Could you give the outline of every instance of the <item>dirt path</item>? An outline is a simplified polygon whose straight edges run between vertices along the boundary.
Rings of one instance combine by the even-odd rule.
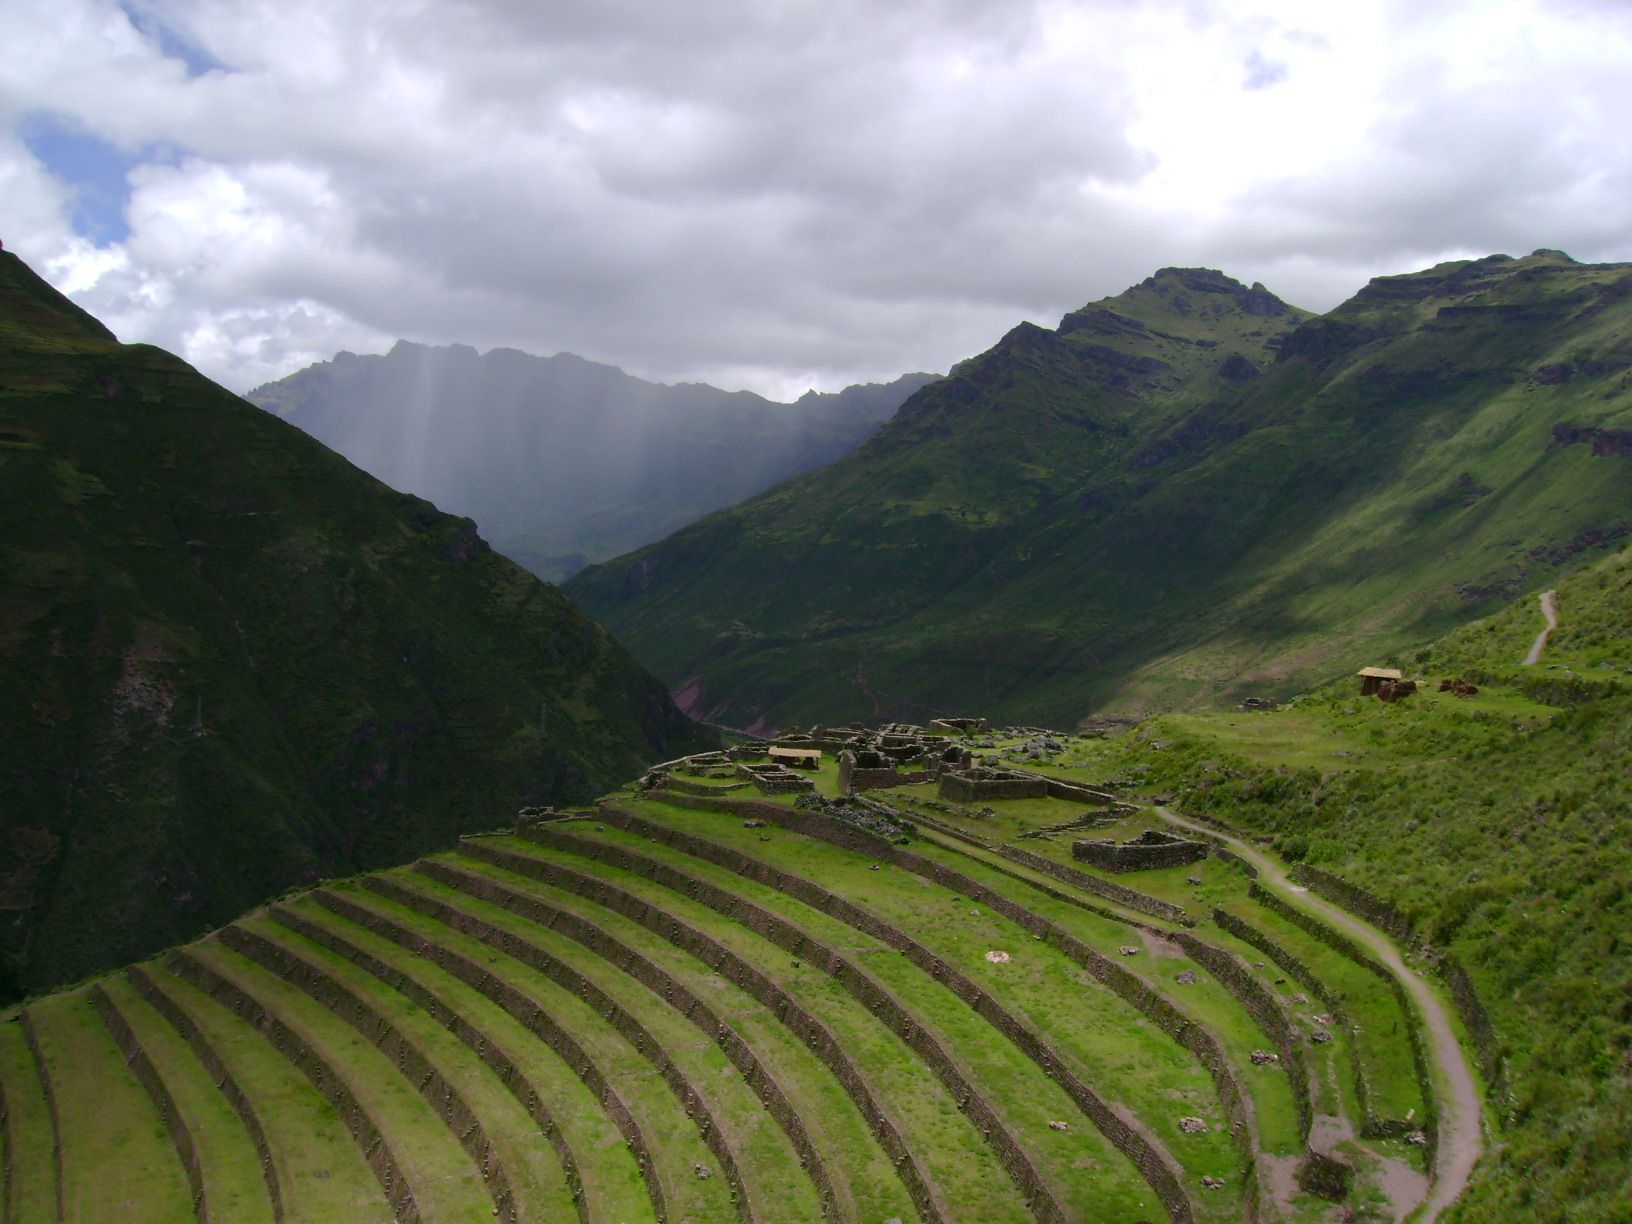
[[[1554,591],[1548,590],[1538,597],[1547,626],[1539,632],[1523,661],[1523,665],[1532,666],[1538,662],[1550,634],[1558,625]]]
[[[1424,1032],[1434,1069],[1436,1102],[1439,1114],[1437,1158],[1427,1197],[1416,1219],[1426,1223],[1434,1220],[1461,1194],[1482,1151],[1482,1105],[1468,1056],[1456,1039],[1446,1007],[1421,974],[1406,965],[1394,941],[1369,924],[1292,882],[1280,865],[1241,840],[1188,820],[1158,805],[1154,810],[1168,822],[1223,840],[1238,854],[1260,870],[1259,883],[1352,937],[1374,955],[1405,986],[1423,1020]],[[1551,619],[1549,594],[1543,597]]]

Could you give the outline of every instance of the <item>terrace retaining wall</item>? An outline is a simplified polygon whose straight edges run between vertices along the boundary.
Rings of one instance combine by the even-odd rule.
[[[236,925],[223,928],[217,935],[224,944],[301,990],[348,1024],[378,1049],[422,1096],[477,1166],[497,1215],[509,1220],[517,1219],[518,1211],[506,1171],[491,1143],[478,1116],[438,1067],[374,1005],[357,994],[325,969],[258,933]]]
[[[52,1131],[52,1153],[55,1181],[55,1205],[58,1220],[66,1220],[65,1204],[66,1200],[62,1154],[60,1117],[55,1093],[30,1013],[26,1009],[19,1013],[18,1019],[37,1074],[41,1083]]]
[[[194,1214],[201,1224],[207,1224],[210,1219],[200,1161],[192,1135],[171,1094],[128,1023],[101,985],[94,985],[90,991],[90,999],[102,1022],[120,1051],[126,1064],[149,1097],[165,1125],[188,1182]]]
[[[1343,956],[1382,979],[1394,995],[1403,1015],[1412,1056],[1413,1072],[1424,1106],[1424,1116],[1420,1124],[1404,1119],[1385,1119],[1377,1117],[1371,1108],[1360,1068],[1360,1059],[1356,1058],[1357,1093],[1366,1104],[1362,1134],[1367,1137],[1399,1137],[1419,1128],[1426,1135],[1430,1170],[1433,1164],[1437,1145],[1436,1107],[1420,1020],[1405,987],[1388,970],[1353,941],[1317,918],[1294,906],[1254,881],[1249,887],[1249,897],[1296,924]]]
[[[317,896],[320,902],[375,934],[418,955],[468,985],[501,1008],[553,1051],[573,1072],[598,1101],[636,1161],[657,1221],[668,1218],[662,1188],[654,1173],[644,1136],[625,1102],[580,1045],[532,997],[494,976],[486,967],[379,914],[325,889]],[[373,891],[389,894],[375,887],[380,878],[370,877],[363,882]]]
[[[1238,1120],[1245,1116],[1241,1090],[1221,1045],[1209,1030],[1193,1021],[1142,979],[1058,927],[977,881],[857,828],[794,809],[751,801],[723,801],[704,810],[733,810],[753,815],[785,828],[888,861],[954,891],[981,902],[1057,947],[1094,977],[1136,1007],[1203,1063],[1214,1077],[1226,1115]],[[617,805],[605,800],[600,804],[603,813]],[[704,805],[677,801],[680,807]],[[1170,1212],[1177,1208],[1163,1196]],[[1256,1182],[1248,1198],[1256,1198]]]
[[[825,1218],[836,1214],[836,1197],[826,1165],[784,1090],[741,1035],[683,983],[654,962],[588,920],[536,898],[523,896],[488,878],[459,870],[437,860],[426,860],[415,868],[430,878],[572,938],[645,986],[717,1044],[730,1060],[786,1135],[815,1189]]]
[[[318,1091],[334,1108],[384,1190],[395,1219],[403,1224],[416,1224],[421,1218],[414,1192],[383,1135],[337,1071],[298,1034],[246,992],[186,949],[174,949],[167,958],[168,967],[263,1035],[281,1055],[302,1072]]]
[[[281,905],[270,910],[270,916],[280,924],[353,963],[414,1002],[473,1051],[494,1072],[552,1145],[581,1220],[587,1221],[588,1214],[576,1159],[540,1093],[502,1046],[411,977],[346,940],[342,936]],[[353,913],[369,913],[324,889],[311,894],[313,899],[338,915],[363,925]]]
[[[1067,1068],[1057,1053],[952,964],[911,939],[904,932],[804,878],[791,875],[733,849],[665,826],[655,826],[624,810],[609,805],[602,810],[606,822],[723,867],[739,875],[790,896],[904,953],[913,964],[944,985],[1059,1084],[1094,1125],[1135,1163],[1152,1186],[1177,1174],[1163,1162],[1160,1174],[1145,1166],[1146,1152],[1125,1147],[1128,1127],[1105,1102]],[[549,836],[528,839],[598,858],[602,845],[553,830]],[[676,872],[673,883],[688,895],[712,886]],[[636,858],[634,869],[650,874],[652,861]]]
[[[947,1207],[938,1191],[933,1188],[890,1117],[878,1103],[843,1046],[823,1023],[804,1010],[791,995],[744,959],[687,922],[657,909],[607,882],[567,871],[549,863],[526,864],[509,861],[521,857],[467,840],[461,844],[461,853],[572,891],[633,920],[682,949],[765,1005],[793,1034],[823,1062],[852,1099],[903,1182],[919,1214],[927,1219],[947,1218]]]
[[[258,1157],[270,1201],[274,1222],[281,1222],[285,1215],[281,1190],[269,1142],[254,1107],[235,1078],[222,1062],[214,1047],[199,1029],[194,1021],[171,1000],[141,967],[133,966],[126,970],[126,979],[143,999],[170,1025],[198,1058],[215,1085],[243,1123]]]
[[[845,988],[855,1000],[885,1023],[935,1074],[979,1131],[1039,1221],[1063,1221],[1069,1217],[1005,1122],[959,1068],[936,1037],[915,1020],[896,998],[851,960],[773,912],[742,897],[615,848],[596,846],[598,859],[638,873],[730,917],[797,958],[817,966]],[[556,830],[527,830],[526,838],[544,844],[554,844],[560,836]],[[514,854],[503,865],[516,871]]]

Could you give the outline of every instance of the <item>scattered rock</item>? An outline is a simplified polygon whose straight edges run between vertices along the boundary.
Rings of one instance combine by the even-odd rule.
[[[1178,1124],[1181,1131],[1187,1134],[1194,1134],[1205,1133],[1208,1128],[1204,1119],[1193,1116],[1184,1116],[1179,1118]]]
[[[1203,1176],[1201,1180],[1203,1186],[1210,1190],[1215,1190],[1223,1188],[1226,1184],[1224,1179],[1215,1177],[1210,1176]]]
[[[1311,1017],[1311,1020],[1314,1025],[1324,1028],[1329,1027],[1333,1024],[1334,1020],[1333,1016],[1329,1014],[1316,1014]]]
[[[1274,984],[1279,985],[1286,983],[1287,979],[1283,977],[1279,977],[1274,980]]]
[[[1204,882],[1202,878],[1198,876],[1187,876],[1187,883],[1191,885],[1200,885]]]
[[[1050,1120],[1048,1126],[1052,1129],[1058,1131],[1065,1131],[1069,1129],[1069,1124],[1061,1120]]]
[[[1279,1055],[1272,1051],[1260,1049],[1254,1049],[1250,1055],[1251,1062],[1255,1065],[1268,1065],[1279,1064]]]
[[[880,864],[875,863],[870,866],[870,870],[874,871],[878,871],[881,869]]]
[[[1267,968],[1267,963],[1262,961],[1253,961],[1253,967],[1259,969],[1263,969]]]
[[[1317,1044],[1323,1044],[1332,1040],[1332,1034],[1328,1031],[1324,1029],[1318,1029],[1310,1034],[1310,1040]]]
[[[988,962],[996,964],[1008,963],[1011,959],[1011,955],[1008,952],[999,950],[990,950],[985,953],[985,958]]]
[[[1426,1133],[1421,1130],[1417,1130],[1407,1133],[1404,1137],[1404,1142],[1417,1146],[1426,1146],[1428,1141]]]
[[[743,821],[743,828],[754,829],[765,827],[766,821],[756,818],[751,818]]]
[[[1309,1000],[1307,996],[1300,992],[1292,995],[1291,999],[1294,1004],[1307,1004]]]
[[[1186,970],[1177,975],[1175,980],[1177,984],[1182,984],[1187,985],[1196,983],[1196,973],[1191,970]]]
[[[1120,955],[1126,956],[1133,956],[1139,954],[1140,948],[1133,946],[1124,945],[1119,948]]]
[[[693,1164],[693,1171],[696,1177],[700,1180],[707,1180],[711,1178],[713,1174],[708,1167],[700,1163]]]

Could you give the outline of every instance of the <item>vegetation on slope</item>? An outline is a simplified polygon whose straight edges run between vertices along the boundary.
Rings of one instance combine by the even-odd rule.
[[[399,342],[387,356],[342,355],[250,392],[248,399],[305,430],[388,484],[475,519],[497,549],[544,578],[559,581],[586,565],[639,547],[792,476],[831,462],[857,446],[932,376],[908,373],[888,384],[857,385],[833,394],[808,393],[793,405],[700,384],[659,385],[566,353],[545,359],[503,348],[480,355],[466,346],[438,348]]]
[[[1519,666],[1544,619],[1532,598],[1392,661],[1428,683],[1395,705],[1357,696],[1354,681],[1334,683],[1278,711],[1158,718],[1108,750],[1100,765],[1138,779],[1141,788],[1172,789],[1176,804],[1260,832],[1285,856],[1337,874],[1393,906],[1420,939],[1454,955],[1467,970],[1490,1014],[1496,1041],[1486,1053],[1503,1143],[1475,1182],[1457,1218],[1621,1221],[1632,1198],[1632,1004],[1632,861],[1626,850],[1632,831],[1632,553],[1623,552],[1566,578],[1556,588],[1560,623],[1535,667]],[[1436,691],[1444,678],[1466,677],[1482,687],[1473,698]]]
[[[296,882],[411,858],[522,803],[588,798],[649,760],[700,741],[657,683],[562,596],[490,550],[470,522],[388,489],[296,430],[209,383],[174,357],[146,346],[124,346],[9,254],[0,255],[0,509],[9,530],[0,551],[0,948],[0,1000],[130,960],[223,921]]]
[[[851,456],[628,556],[583,572],[567,588],[704,716],[735,726],[778,725],[853,716],[909,717],[976,709],[1022,721],[1069,723],[1097,706],[1144,712],[1260,692],[1286,695],[1367,656],[1429,639],[1544,582],[1580,552],[1620,538],[1632,523],[1626,428],[1632,424],[1632,269],[1577,264],[1552,251],[1517,259],[1499,256],[1376,281],[1331,314],[1314,320],[1213,272],[1168,269],[1125,293],[1067,316],[1053,332],[1027,324],[912,398],[893,421]]]

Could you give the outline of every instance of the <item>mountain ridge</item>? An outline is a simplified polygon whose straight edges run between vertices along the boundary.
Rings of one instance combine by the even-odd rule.
[[[467,345],[429,346],[400,341],[384,356],[345,354],[249,392],[250,401],[302,428],[380,478],[476,519],[498,548],[544,578],[560,580],[586,563],[620,554],[805,470],[830,462],[858,444],[932,375],[907,374],[887,384],[859,384],[834,393],[808,392],[792,404],[779,404],[747,391],[724,391],[702,383],[659,384],[570,353],[541,358],[509,347],[481,353]]]
[[[834,717],[858,703],[880,718],[976,708],[1057,725],[1102,707],[1134,712],[1267,690],[1282,696],[1374,653],[1435,636],[1557,570],[1559,560],[1632,522],[1625,486],[1584,448],[1552,447],[1555,425],[1614,426],[1624,414],[1628,269],[1541,255],[1457,262],[1374,283],[1326,316],[1309,316],[1211,270],[1166,269],[1122,293],[1069,313],[1055,330],[1025,324],[911,399],[892,422],[844,460],[572,580],[567,587],[704,715],[749,727]],[[751,575],[777,573],[777,592],[759,593]],[[1555,368],[1569,353],[1582,373],[1562,382]]]

